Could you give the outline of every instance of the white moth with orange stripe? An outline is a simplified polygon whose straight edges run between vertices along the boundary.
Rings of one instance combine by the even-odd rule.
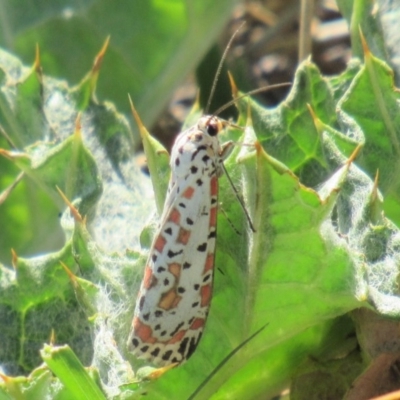
[[[223,162],[233,150],[234,143],[230,141],[220,144],[217,136],[229,123],[213,115],[207,115],[200,118],[196,124],[179,134],[173,146],[170,160],[171,176],[160,223],[152,244],[137,298],[131,330],[128,340],[128,348],[138,358],[145,359],[159,366],[165,366],[186,361],[194,352],[201,337],[209,311],[212,294],[217,225],[218,197],[218,179],[225,171]],[[233,35],[221,60],[216,76],[217,79],[223,61],[233,39]],[[252,230],[255,231],[242,201],[238,196]],[[236,102],[232,101],[219,109],[216,114]],[[249,92],[245,96],[266,90],[262,88]],[[207,107],[208,108],[215,86],[215,80]],[[279,84],[266,89],[283,86]]]
[[[170,163],[172,172],[160,224],[152,245],[137,300],[132,327],[128,343],[130,350],[139,358],[144,358],[160,366],[183,362],[192,355],[201,337],[208,313],[212,295],[218,200],[218,178],[224,173],[223,162],[233,148],[233,142],[227,142],[221,146],[217,136],[228,123],[214,116],[202,116],[196,124],[179,135],[172,149]]]

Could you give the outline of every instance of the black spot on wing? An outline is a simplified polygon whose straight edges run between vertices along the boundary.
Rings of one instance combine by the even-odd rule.
[[[187,269],[191,267],[191,264],[187,262],[184,262],[183,265],[183,269]]]
[[[192,166],[190,169],[191,173],[194,174],[198,171],[198,168],[196,166]]]
[[[179,330],[180,329],[181,329],[183,325],[186,325],[182,322],[178,324],[175,329],[171,332],[171,336],[174,336],[176,332],[177,333]]]
[[[141,297],[139,301],[139,310],[142,310],[144,305],[145,300],[145,296],[141,296]]]
[[[203,243],[197,247],[197,250],[200,252],[205,252],[207,248],[207,243],[205,243],[207,242]]]
[[[203,185],[203,181],[201,179],[197,179],[196,182],[196,183],[198,186],[202,186]]]
[[[201,333],[200,333],[198,338],[193,337],[191,338],[187,354],[186,358],[188,359],[194,352],[197,346],[197,344],[201,337]]]
[[[157,357],[160,351],[160,348],[155,348],[150,354],[155,357]]]
[[[172,228],[170,227],[166,229],[165,228],[164,232],[169,235],[172,235]]]
[[[184,322],[182,322],[178,324],[175,329],[171,332],[170,336],[174,336],[184,324]]]
[[[172,258],[178,255],[183,253],[183,249],[179,250],[178,252],[174,252],[171,250],[170,249],[167,253],[167,256],[170,258]]]
[[[188,217],[186,220],[187,224],[189,225],[193,225],[194,221],[190,218]]]
[[[172,354],[172,350],[167,350],[169,351],[166,351],[162,357],[162,358],[164,361],[168,361]]]
[[[139,342],[136,338],[132,338],[132,341],[131,342],[133,347],[135,347],[135,348],[139,346]]]
[[[208,236],[209,239],[217,237],[216,236],[216,231],[211,231]]]
[[[195,157],[196,157],[199,152],[207,149],[207,146],[203,145],[202,145],[198,147],[193,153],[191,157],[191,161],[193,161]]]
[[[178,349],[178,351],[183,357],[184,355],[186,350],[187,344],[188,346],[189,339],[187,336],[186,338],[182,340]]]

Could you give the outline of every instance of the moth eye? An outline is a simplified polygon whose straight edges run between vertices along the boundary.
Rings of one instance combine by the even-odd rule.
[[[213,122],[211,122],[207,125],[206,129],[207,133],[211,136],[215,136],[218,132],[218,127],[217,123]]]

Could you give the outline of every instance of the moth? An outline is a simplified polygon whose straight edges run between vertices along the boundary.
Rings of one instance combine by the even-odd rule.
[[[231,153],[235,144],[230,141],[220,144],[218,136],[230,123],[219,118],[215,115],[206,115],[199,118],[196,124],[179,134],[172,148],[170,160],[171,174],[165,202],[158,229],[153,240],[136,302],[131,331],[128,340],[128,348],[138,358],[145,359],[160,367],[185,362],[194,352],[201,338],[208,314],[212,297],[214,265],[217,229],[218,195],[218,180],[225,172],[224,161]],[[254,231],[250,218],[241,199],[237,196],[245,212],[251,228]],[[220,66],[233,38],[232,37],[222,58]],[[264,88],[247,93],[245,96],[264,90]],[[235,100],[222,107],[224,109],[235,102]]]
[[[233,150],[233,142],[227,142],[220,146],[218,135],[228,123],[214,116],[202,116],[195,125],[179,134],[172,149],[170,161],[171,176],[159,227],[152,244],[138,296],[128,343],[131,351],[139,358],[147,359],[160,366],[183,362],[192,355],[200,339],[206,322],[212,295],[215,249],[217,229],[218,194],[218,178],[224,173],[223,162]]]

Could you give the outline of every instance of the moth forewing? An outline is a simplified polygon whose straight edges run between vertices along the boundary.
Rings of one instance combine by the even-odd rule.
[[[217,224],[218,190],[218,179],[225,171],[223,162],[231,154],[234,144],[230,141],[220,145],[218,135],[229,123],[213,115],[200,117],[194,125],[179,134],[173,146],[170,159],[171,175],[160,223],[152,244],[137,298],[131,332],[128,341],[129,348],[139,358],[146,359],[161,367],[186,361],[193,353],[201,337],[209,310],[212,294]],[[223,61],[232,42],[240,27],[231,38],[222,57],[215,77],[206,110],[207,113],[214,92]],[[216,114],[230,106],[232,102],[220,108]],[[253,231],[254,231],[249,215],[244,211]],[[234,189],[241,205],[245,209],[242,201]]]
[[[223,162],[232,150],[233,142],[228,142],[221,146],[217,137],[227,123],[213,116],[204,116],[192,127],[184,131],[178,136],[172,149],[170,162],[171,176],[160,225],[155,235],[145,269],[144,276],[138,295],[128,344],[131,351],[139,358],[144,358],[160,366],[184,362],[192,355],[201,337],[208,313],[212,294],[216,233],[218,198],[218,177],[224,173]]]

